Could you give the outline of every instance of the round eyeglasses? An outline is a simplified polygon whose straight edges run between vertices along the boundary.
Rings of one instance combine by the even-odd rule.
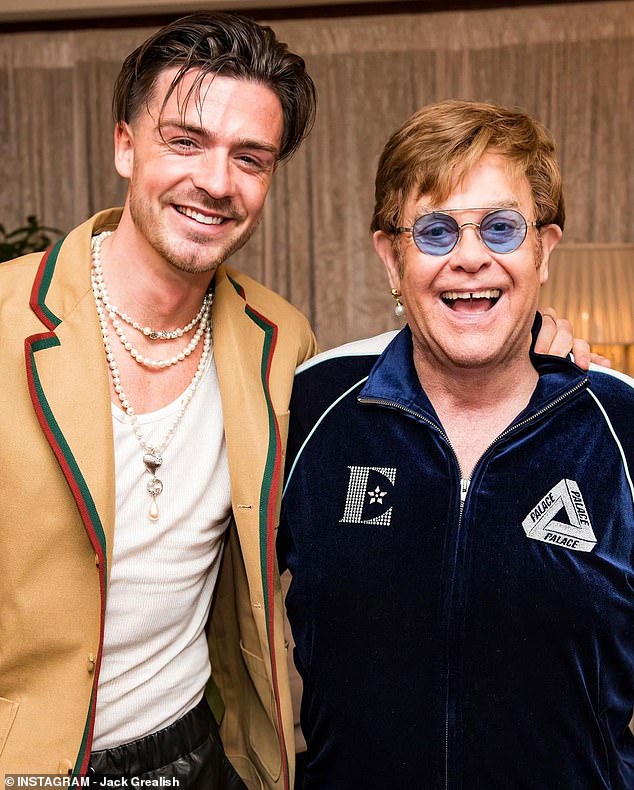
[[[427,213],[418,218],[412,227],[396,227],[396,233],[410,232],[417,248],[423,253],[436,256],[447,255],[459,242],[463,228],[470,226],[475,228],[482,242],[487,248],[496,253],[510,253],[519,248],[526,237],[528,226],[538,226],[538,222],[528,222],[519,211],[512,209],[495,209],[485,214],[480,223],[468,222],[459,225],[455,218],[448,213],[440,211]],[[459,209],[459,211],[473,210],[475,209]]]

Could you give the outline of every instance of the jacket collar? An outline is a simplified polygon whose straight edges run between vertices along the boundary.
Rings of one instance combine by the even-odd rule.
[[[277,343],[278,327],[250,298],[231,269],[222,265],[216,273],[213,311],[214,331],[214,349],[223,409],[223,415],[232,487],[232,498],[241,540],[247,552],[251,549],[260,552],[258,537],[251,527],[243,531],[241,512],[274,509],[281,470],[281,442],[270,387],[271,366]],[[274,529],[267,516],[267,524],[260,522],[260,529]]]
[[[406,325],[383,352],[373,367],[367,381],[359,395],[361,401],[369,399],[413,412],[441,427],[436,413],[419,380],[413,361],[413,348],[411,330]],[[539,375],[538,383],[525,410],[517,417],[516,422],[533,416],[541,410],[557,402],[568,393],[587,386],[588,380],[585,372],[573,363],[570,359],[535,353],[534,346],[542,321],[541,314],[537,313],[532,328],[532,340],[530,354],[531,361]]]
[[[90,240],[91,236],[104,230],[116,229],[122,209],[111,209],[99,213],[75,229],[51,248],[43,259],[31,292],[30,307],[50,330],[71,315],[78,305],[88,294],[91,298],[90,261]]]
[[[42,331],[25,340],[25,355],[29,389],[37,417],[74,497],[92,545],[104,568],[109,564],[114,524],[114,461],[108,375],[104,361],[104,352],[90,282],[90,238],[92,233],[117,224],[119,211],[103,212],[74,230],[43,256],[31,291],[30,306],[42,323]]]
[[[245,281],[223,265],[216,274],[214,308],[215,353],[222,404],[231,483],[232,505],[252,606],[263,609],[265,629],[259,629],[261,651],[269,660],[264,662],[265,670],[270,675],[277,714],[277,727],[280,739],[283,786],[288,788],[287,746],[285,740],[278,674],[280,670],[276,646],[283,634],[274,602],[279,586],[275,556],[275,536],[278,519],[283,465],[283,443],[272,388],[272,371],[278,337],[278,327],[241,283]]]

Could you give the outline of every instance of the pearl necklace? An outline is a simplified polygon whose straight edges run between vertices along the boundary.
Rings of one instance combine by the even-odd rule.
[[[103,282],[101,284],[102,296],[102,300],[107,310],[151,340],[160,341],[177,339],[190,332],[200,321],[205,311],[209,298],[208,294],[205,295],[199,311],[195,317],[184,327],[171,330],[155,330],[148,326],[142,326],[126,313],[122,311],[111,303],[108,293]]]
[[[185,360],[197,347],[206,329],[209,319],[207,310],[212,297],[206,293],[198,314],[185,327],[172,330],[153,330],[149,327],[143,327],[112,304],[106,287],[101,262],[101,246],[104,239],[110,235],[113,231],[104,231],[93,237],[92,250],[94,277],[99,293],[99,297],[108,315],[120,343],[136,362],[144,366],[155,369],[168,367]],[[198,328],[194,336],[185,348],[177,354],[169,358],[163,359],[154,359],[147,357],[132,346],[121,325],[119,318],[152,339],[166,340],[181,337],[198,323]]]
[[[185,391],[179,408],[168,430],[160,443],[154,447],[147,443],[134,409],[122,388],[119,369],[110,342],[106,316],[106,309],[102,297],[102,290],[96,278],[96,268],[95,250],[97,237],[93,237],[91,245],[92,256],[91,283],[107,361],[114,388],[123,409],[131,421],[134,434],[143,452],[143,461],[146,471],[151,476],[145,486],[152,500],[148,513],[150,521],[158,521],[160,514],[156,500],[163,489],[163,483],[156,475],[156,469],[163,464],[162,455],[171,441],[203,377],[212,349],[212,330],[211,313],[212,297],[208,302],[201,321],[205,323],[202,354],[192,380]]]

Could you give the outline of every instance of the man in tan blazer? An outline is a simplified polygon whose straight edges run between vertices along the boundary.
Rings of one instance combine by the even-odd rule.
[[[314,87],[301,59],[276,40],[272,31],[240,17],[198,13],[166,26],[127,58],[115,86],[115,167],[130,182],[124,209],[102,212],[74,230],[44,256],[36,254],[2,265],[0,272],[1,368],[4,381],[0,425],[0,488],[0,773],[91,774],[169,782],[165,786],[219,788],[292,788],[293,722],[287,676],[281,597],[274,552],[289,400],[295,366],[315,352],[315,341],[307,321],[283,299],[225,265],[225,260],[246,242],[257,225],[276,165],[295,151],[312,124],[315,106]]]

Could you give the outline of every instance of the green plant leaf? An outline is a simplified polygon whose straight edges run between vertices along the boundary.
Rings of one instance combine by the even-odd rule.
[[[28,215],[26,225],[7,232],[4,225],[0,225],[0,262],[7,261],[28,253],[45,250],[51,244],[51,235],[56,236],[62,235],[62,231],[50,226],[41,225],[36,215]]]

